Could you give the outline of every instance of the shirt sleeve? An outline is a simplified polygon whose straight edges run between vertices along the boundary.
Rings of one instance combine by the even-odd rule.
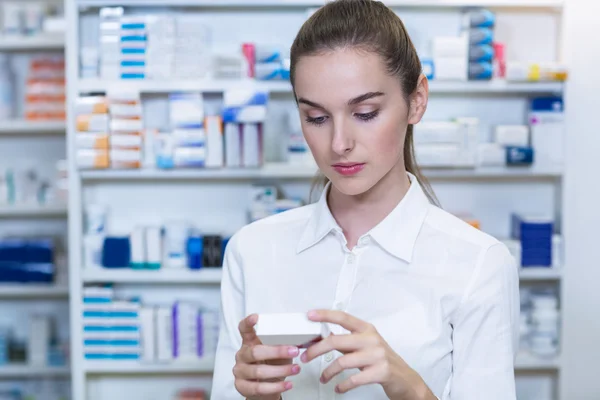
[[[238,328],[239,322],[244,318],[245,302],[242,264],[238,242],[238,233],[228,243],[224,257],[223,274],[221,285],[221,303],[220,326],[211,394],[211,399],[218,400],[238,400],[243,398],[236,390],[234,384],[234,378],[232,370],[235,364],[235,355],[241,346],[242,340]]]
[[[514,260],[505,245],[498,243],[482,252],[458,310],[453,319],[453,374],[449,394],[444,396],[442,400],[516,400],[514,372],[514,360],[516,355],[519,334],[518,324],[520,308],[518,271]]]

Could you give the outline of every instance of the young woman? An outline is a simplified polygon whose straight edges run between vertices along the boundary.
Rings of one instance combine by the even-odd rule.
[[[421,72],[420,61],[401,20],[381,2],[366,0],[339,0],[326,4],[304,24],[291,47],[291,81],[300,111],[304,135],[320,169],[328,181],[319,202],[253,223],[239,231],[230,242],[226,254],[222,287],[222,320],[213,385],[213,399],[308,400],[322,399],[469,400],[515,400],[513,364],[519,307],[517,268],[504,245],[433,205],[433,195],[414,162],[412,126],[421,120],[428,102],[428,82]],[[328,323],[334,334],[303,351],[291,346],[263,346],[254,331],[258,313],[305,312],[310,320]]]

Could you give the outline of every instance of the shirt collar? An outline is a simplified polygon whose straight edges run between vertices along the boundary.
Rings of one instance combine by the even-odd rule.
[[[430,203],[418,181],[414,175],[408,173],[411,184],[407,193],[395,208],[383,220],[364,236],[370,236],[386,251],[399,258],[411,263],[413,249],[419,233],[427,215]],[[343,232],[330,212],[327,202],[327,196],[331,183],[328,183],[323,192],[301,236],[297,249],[299,253],[313,246],[319,242],[333,230]]]

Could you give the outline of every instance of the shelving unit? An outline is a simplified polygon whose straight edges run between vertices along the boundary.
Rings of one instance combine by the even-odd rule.
[[[272,179],[313,179],[317,173],[316,167],[290,165],[282,163],[270,163],[259,169],[207,169],[141,170],[97,170],[81,171],[80,176],[83,181],[116,181],[125,180],[138,181],[150,180],[154,181],[185,180],[249,180]],[[515,167],[509,168],[444,169],[423,169],[423,173],[428,179],[443,180],[476,180],[489,179],[500,180],[504,179],[515,180],[551,180],[560,179],[562,175],[562,167],[554,166],[555,167],[543,168],[536,167],[526,168]]]
[[[431,8],[458,8],[471,6],[475,6],[495,8],[507,7],[532,8],[562,8],[564,4],[564,0],[526,0],[522,1],[516,0],[387,0],[386,4],[396,7]],[[248,8],[273,7],[316,7],[324,4],[326,0],[254,0],[246,2],[242,0],[173,0],[168,4],[175,6],[214,7],[244,7]],[[121,1],[111,0],[79,0],[78,2],[82,7],[115,5],[160,6],[165,4],[159,0],[125,0]]]
[[[55,204],[41,205],[34,204],[30,205],[18,205],[0,206],[0,217],[7,218],[32,218],[55,217],[66,217],[67,213],[67,209],[66,205],[60,204]]]
[[[169,209],[168,201],[179,202],[176,193],[168,197],[160,190],[164,187],[183,189],[188,196],[197,187],[249,186],[258,182],[308,187],[317,172],[315,167],[270,162],[260,169],[114,170],[78,170],[73,159],[74,114],[71,106],[69,121],[69,161],[70,197],[69,219],[71,332],[73,363],[73,395],[75,400],[86,398],[91,379],[103,380],[109,377],[132,377],[148,375],[168,376],[173,375],[212,374],[214,360],[210,359],[191,364],[149,364],[120,361],[87,361],[83,359],[81,304],[82,287],[93,284],[112,284],[126,291],[139,287],[160,291],[174,287],[174,293],[193,285],[201,290],[216,290],[221,282],[222,269],[144,271],[128,269],[82,269],[82,237],[83,215],[87,196],[104,199],[124,198],[133,193],[137,187],[152,188],[151,194],[139,201],[140,215],[151,210],[147,204],[154,202],[158,204],[154,212]],[[112,81],[97,79],[81,79],[77,76],[81,27],[78,23],[81,15],[103,6],[130,6],[138,11],[146,7],[165,7],[164,0],[77,0],[68,5],[70,31],[67,49],[68,56],[69,98],[94,93],[105,93],[113,89],[133,91],[158,98],[172,92],[200,92],[218,96],[228,89],[243,86],[262,88],[275,95],[276,101],[291,101],[291,86],[288,82],[239,80],[184,79]],[[423,174],[431,180],[446,185],[479,185],[487,187],[497,183],[503,185],[518,184],[522,187],[539,184],[552,187],[557,197],[561,195],[564,169],[558,165],[537,165],[529,168],[425,169]],[[459,97],[463,101],[493,98],[500,102],[519,101],[528,97],[563,94],[565,84],[557,82],[440,82],[430,81],[430,93],[440,99]],[[524,11],[528,13],[543,12],[561,13],[563,0],[462,0],[385,0],[388,5],[413,10],[443,13],[474,5],[515,12]],[[168,3],[168,7],[186,7],[186,12],[203,11],[225,13],[232,11],[238,17],[246,11],[255,15],[264,11],[303,14],[307,8],[322,5],[323,0],[174,0]],[[525,353],[518,356],[515,365],[516,372],[561,374],[561,358],[541,358]],[[522,284],[537,283],[561,284],[564,269],[528,268],[519,270]],[[200,212],[203,193],[194,192],[190,219]],[[506,117],[512,121],[526,109],[514,107]],[[120,217],[135,212],[138,204],[129,201],[127,211],[121,211]]]
[[[17,364],[13,365],[9,364],[0,366],[0,379],[11,379],[34,378],[61,377],[69,377],[70,372],[70,368],[65,366],[55,367],[50,366],[46,367],[31,366],[26,364]]]
[[[64,48],[65,44],[65,39],[63,35],[49,34],[40,34],[36,36],[0,36],[0,51],[23,51],[46,50],[58,50]]]
[[[214,359],[208,358],[192,363],[179,362],[159,364],[146,364],[139,362],[88,362],[84,364],[85,373],[91,375],[110,375],[114,374],[123,375],[156,375],[199,374],[208,374],[213,373]]]
[[[56,298],[67,299],[69,294],[67,285],[41,284],[0,284],[0,299],[45,299]]]
[[[291,85],[286,81],[222,80],[151,80],[105,81],[97,79],[86,79],[81,81],[78,87],[81,94],[90,93],[107,92],[113,88],[130,90],[143,93],[167,93],[176,91],[183,92],[189,91],[209,93],[220,93],[232,88],[244,86],[261,88],[272,93],[291,93]],[[493,82],[441,82],[431,81],[429,88],[431,93],[436,94],[446,93],[485,94],[544,94],[561,93],[563,89],[563,84],[558,82],[507,82],[503,81]]]
[[[25,136],[52,135],[65,135],[66,129],[66,123],[63,121],[38,121],[16,120],[5,120],[0,123],[0,136],[6,135]]]
[[[82,272],[82,278],[85,283],[149,283],[165,285],[174,284],[213,285],[220,285],[222,273],[222,268],[205,268],[199,271],[195,271],[187,269],[172,269],[174,270],[163,269],[154,271],[150,270],[117,269],[89,270],[87,269]]]

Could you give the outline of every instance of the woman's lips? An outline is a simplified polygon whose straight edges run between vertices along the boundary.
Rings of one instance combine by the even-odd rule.
[[[357,174],[364,169],[365,165],[364,163],[351,163],[353,164],[347,163],[349,164],[335,164],[333,165],[333,169],[340,174],[346,176],[351,176]]]

